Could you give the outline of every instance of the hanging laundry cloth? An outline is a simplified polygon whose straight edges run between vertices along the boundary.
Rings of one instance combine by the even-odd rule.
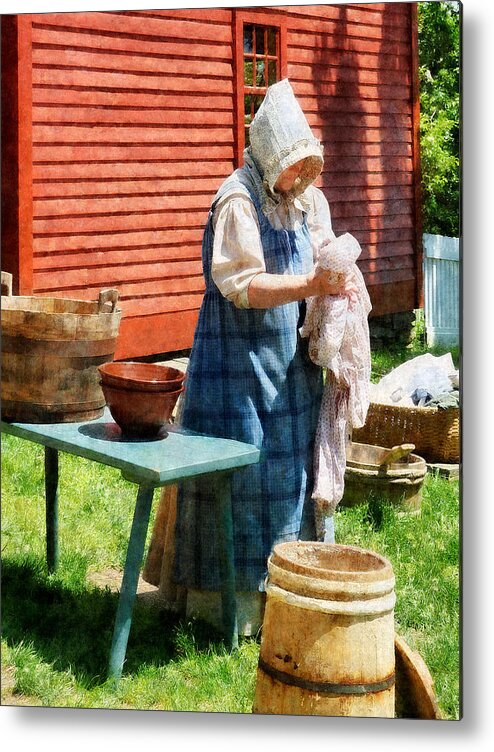
[[[343,495],[346,460],[346,442],[351,430],[364,425],[369,405],[370,371],[371,367],[368,316],[372,307],[362,274],[355,263],[362,250],[357,240],[349,232],[330,241],[319,249],[316,265],[335,275],[345,275],[353,271],[357,292],[349,296],[345,295],[312,297],[307,300],[307,311],[305,320],[300,332],[301,336],[309,338],[309,356],[314,363],[327,369],[326,378],[316,434],[314,454],[314,488],[312,496],[315,502],[320,528],[322,517],[332,515]]]

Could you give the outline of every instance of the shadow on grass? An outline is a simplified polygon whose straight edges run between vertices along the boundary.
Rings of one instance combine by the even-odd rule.
[[[56,575],[48,575],[43,561],[34,557],[28,557],[21,560],[4,559],[2,563],[2,636],[11,647],[22,644],[31,644],[41,660],[52,665],[57,672],[70,670],[78,682],[88,689],[106,680],[110,649],[119,593],[97,588],[82,581],[67,585]],[[142,604],[136,598],[123,675],[135,673],[142,664],[159,666],[184,655],[184,642],[193,644],[195,653],[209,652],[213,645],[220,651],[220,635],[203,623],[183,619],[161,607]]]

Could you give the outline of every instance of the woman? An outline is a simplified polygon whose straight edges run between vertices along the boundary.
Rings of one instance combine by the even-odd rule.
[[[354,292],[352,278],[332,282],[327,272],[314,271],[314,255],[321,244],[334,237],[327,203],[321,191],[311,185],[323,168],[322,148],[312,133],[287,79],[270,87],[250,128],[250,147],[244,152],[245,164],[224,182],[213,201],[203,239],[203,265],[206,289],[191,353],[181,420],[184,427],[202,433],[247,442],[261,448],[261,462],[233,475],[232,492],[236,581],[240,634],[256,633],[262,621],[263,590],[268,557],[275,542],[315,538],[314,512],[311,500],[313,445],[322,391],[322,370],[308,359],[306,345],[298,333],[304,317],[304,298],[311,296]],[[214,622],[219,611],[219,581],[216,540],[209,484],[199,478],[184,482],[179,489],[176,523],[174,581],[187,589],[187,611]],[[325,540],[334,540],[330,529]]]

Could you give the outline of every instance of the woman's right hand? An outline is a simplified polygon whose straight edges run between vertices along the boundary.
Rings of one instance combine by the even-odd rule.
[[[354,274],[350,272],[346,274],[339,274],[319,268],[314,268],[307,276],[308,296],[345,295],[350,296],[358,292]]]

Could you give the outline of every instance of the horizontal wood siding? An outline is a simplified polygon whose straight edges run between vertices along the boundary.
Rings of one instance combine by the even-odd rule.
[[[416,292],[416,262],[413,107],[410,4],[388,4],[282,7],[278,10],[287,14],[288,75],[311,126],[324,145],[325,168],[317,183],[324,191],[330,203],[334,230],[338,234],[349,231],[359,239],[363,249],[359,265],[365,276],[373,305],[373,315],[414,308]]]
[[[32,16],[32,39],[33,257],[34,294],[96,299],[99,289],[110,286],[119,290],[123,316],[117,357],[133,357],[190,347],[204,287],[200,254],[202,232],[212,197],[223,178],[234,168],[232,37],[231,10],[207,10],[45,14]]]
[[[200,256],[201,239],[211,200],[221,181],[236,167],[236,103],[234,60],[235,15],[246,9],[213,8],[112,12],[50,13],[19,17],[19,60],[9,79],[8,59],[3,80],[15,82],[24,104],[14,147],[4,153],[23,155],[22,227],[7,226],[9,237],[19,237],[18,273],[21,287],[28,293],[95,299],[102,287],[118,288],[124,315],[117,357],[135,357],[190,347],[204,288]],[[360,262],[372,298],[374,315],[413,308],[417,298],[419,259],[417,248],[417,106],[411,30],[413,14],[408,3],[284,6],[248,9],[249,22],[280,23],[286,40],[286,71],[313,130],[324,145],[325,167],[318,181],[330,204],[335,232],[353,232],[364,248]],[[17,70],[28,59],[30,73],[17,82]]]

